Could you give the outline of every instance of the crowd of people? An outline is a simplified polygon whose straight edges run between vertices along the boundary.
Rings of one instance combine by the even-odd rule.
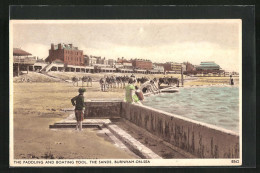
[[[137,84],[136,85],[137,81],[134,75],[131,75],[128,79],[128,83],[125,87],[125,96],[124,101],[128,103],[133,104],[142,105],[142,101],[144,100],[144,94],[142,93],[147,93],[149,92],[155,94],[155,93],[160,91],[156,85],[155,86],[156,79],[145,81],[147,82],[141,83],[140,88]],[[79,88],[78,93],[79,91],[79,95],[76,96],[71,99],[71,102],[74,107],[75,105],[75,115],[77,122],[76,126],[76,130],[82,130],[82,122],[84,118],[84,117],[83,113],[85,108],[84,101],[84,92],[86,91],[85,88]]]

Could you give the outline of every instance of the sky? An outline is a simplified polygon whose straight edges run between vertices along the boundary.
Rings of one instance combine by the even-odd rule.
[[[87,55],[101,56],[107,59],[116,59],[120,57],[127,59],[135,58],[148,59],[154,62],[179,62],[179,63],[188,61],[194,65],[198,65],[203,61],[215,61],[223,69],[229,71],[239,71],[241,64],[241,33],[241,20],[232,20],[225,19],[221,20],[103,20],[53,21],[17,21],[11,21],[11,31],[10,29],[12,47],[21,48],[35,56],[45,59],[48,55],[51,43],[57,44],[59,43],[72,44],[82,50]]]

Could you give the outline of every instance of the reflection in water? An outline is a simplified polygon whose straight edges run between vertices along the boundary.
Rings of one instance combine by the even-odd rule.
[[[199,87],[197,88],[180,88],[179,93],[162,93],[158,95],[147,97],[143,103],[144,105],[175,114],[199,121],[211,124],[228,129],[233,131],[238,132],[239,126],[239,87]]]

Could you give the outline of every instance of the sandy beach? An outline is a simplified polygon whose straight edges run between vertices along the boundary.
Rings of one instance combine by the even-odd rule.
[[[67,117],[70,113],[61,111],[66,108],[73,108],[71,104],[70,99],[78,94],[77,90],[82,85],[75,86],[71,83],[63,81],[71,79],[75,74],[73,73],[51,72],[50,74],[55,78],[36,73],[31,72],[28,74],[13,78],[13,118],[14,140],[14,159],[21,159],[25,158],[30,159],[41,159],[45,158],[56,159],[78,159],[82,158],[86,159],[123,158],[135,158],[132,154],[124,151],[116,147],[107,136],[100,134],[94,129],[86,129],[82,132],[75,131],[74,129],[54,130],[49,130],[49,125],[54,123]],[[99,83],[95,81],[105,74],[91,74],[94,82],[92,87],[86,87],[85,99],[109,99],[114,98],[119,99],[123,99],[124,95],[124,88],[115,88],[106,92],[102,92],[101,93]],[[199,77],[195,80],[187,80],[184,84],[185,87],[196,86],[224,85],[229,85],[229,77]],[[25,78],[30,79],[30,82],[21,82],[21,78]],[[159,77],[164,75],[150,75],[149,78]],[[235,78],[235,84],[238,84],[238,78]],[[83,73],[81,74],[77,74],[77,76],[87,75]]]

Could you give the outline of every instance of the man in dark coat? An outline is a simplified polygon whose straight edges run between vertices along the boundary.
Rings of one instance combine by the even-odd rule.
[[[231,74],[230,76],[230,85],[234,85],[234,81]]]
[[[77,122],[76,126],[76,130],[78,130],[78,128],[81,132],[82,128],[82,122],[84,118],[83,115],[83,111],[85,107],[84,102],[84,92],[86,91],[85,88],[79,88],[78,93],[79,91],[79,95],[76,96],[71,99],[71,102],[74,107],[75,105],[75,115]]]

